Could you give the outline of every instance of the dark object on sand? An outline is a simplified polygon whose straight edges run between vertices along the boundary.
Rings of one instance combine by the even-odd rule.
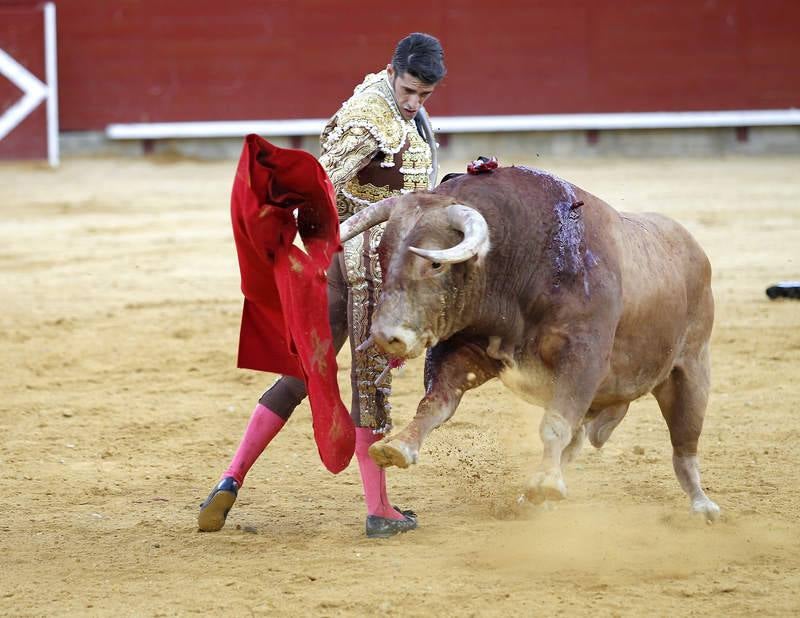
[[[786,298],[800,299],[800,281],[781,281],[767,288],[766,291],[767,296],[771,299]]]

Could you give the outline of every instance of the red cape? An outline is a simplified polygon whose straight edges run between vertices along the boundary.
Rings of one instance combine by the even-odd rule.
[[[345,469],[354,453],[355,430],[338,390],[336,357],[328,319],[326,271],[335,253],[341,249],[334,189],[325,172],[316,159],[307,152],[276,147],[257,135],[246,136],[232,191],[231,205],[233,229],[240,267],[242,291],[245,297],[239,344],[238,367],[295,376],[306,382],[312,414],[314,434],[322,462],[332,473]],[[306,251],[292,244],[299,231]]]

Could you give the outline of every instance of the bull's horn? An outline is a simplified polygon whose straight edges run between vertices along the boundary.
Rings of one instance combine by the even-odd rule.
[[[375,203],[354,214],[341,224],[340,229],[340,241],[344,242],[373,227],[388,220],[391,210],[399,196],[394,196]]]
[[[375,341],[374,342],[374,337],[371,333],[367,339],[363,342],[356,348],[356,352],[363,352],[370,347],[374,345]]]
[[[476,255],[485,255],[489,248],[489,237],[488,226],[483,216],[476,210],[462,204],[454,204],[447,207],[447,215],[449,223],[464,234],[463,240],[457,245],[451,248],[439,250],[431,250],[414,247],[409,247],[410,251],[424,258],[434,262],[449,263],[457,263],[466,261]]]

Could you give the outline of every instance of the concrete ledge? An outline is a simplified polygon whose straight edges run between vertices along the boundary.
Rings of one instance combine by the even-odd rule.
[[[780,109],[776,110],[744,110],[632,113],[519,115],[436,117],[432,121],[435,131],[442,133],[476,133],[499,132],[602,130],[655,129],[719,127],[789,126],[800,125],[800,109]],[[264,136],[295,136],[320,135],[327,119],[293,119],[289,120],[268,120],[111,124],[105,129],[108,139],[156,139],[242,137],[250,132]]]
[[[518,160],[528,160],[535,155],[563,157],[642,156],[652,157],[673,156],[767,155],[800,154],[800,126],[745,128],[641,129],[627,130],[491,132],[476,132],[452,134],[441,133],[437,135],[441,158],[468,161],[481,154],[497,156],[503,164],[511,164]],[[61,133],[62,155],[138,156],[151,154],[208,159],[237,159],[241,151],[242,137],[143,139],[111,140],[102,132]],[[275,145],[303,149],[318,155],[320,138],[315,134],[304,136],[267,136]]]

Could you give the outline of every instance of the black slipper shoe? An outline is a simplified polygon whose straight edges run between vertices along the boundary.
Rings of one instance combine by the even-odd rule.
[[[386,518],[374,515],[368,515],[366,519],[366,536],[370,538],[387,538],[417,528],[417,515],[411,510],[402,510],[397,507],[393,507],[405,517],[402,519],[396,519]]]
[[[238,493],[239,485],[236,480],[231,477],[225,477],[211,492],[204,502],[200,505],[200,511],[198,515],[198,526],[201,531],[209,532],[220,530],[224,525],[228,514],[236,499]]]

